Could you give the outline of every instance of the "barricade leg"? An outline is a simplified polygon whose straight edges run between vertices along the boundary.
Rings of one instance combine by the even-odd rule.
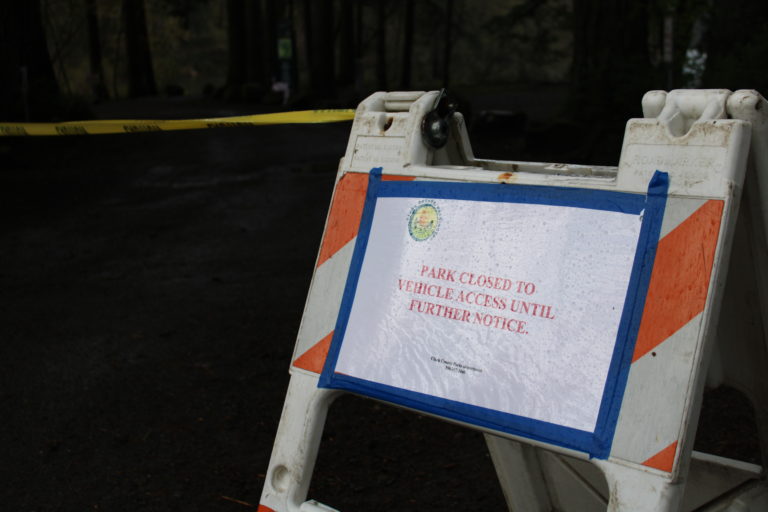
[[[768,380],[764,379],[768,364],[768,353],[764,331],[768,321],[768,256],[764,235],[764,220],[759,210],[763,202],[756,192],[757,186],[745,190],[740,220],[745,220],[735,228],[734,251],[724,296],[723,307],[718,327],[718,356],[710,371],[715,375],[711,380],[714,386],[726,384],[744,393],[754,407],[755,421],[763,464],[768,460]],[[747,176],[747,186],[754,184],[756,177],[751,172]]]
[[[610,462],[600,461],[593,461],[601,468],[607,481],[610,492],[610,497],[607,512],[677,512],[680,508],[682,501],[684,489],[684,481],[672,482],[663,476],[655,473],[647,472]]]
[[[317,388],[317,377],[297,372],[292,374],[268,469],[258,512],[308,512],[333,511],[334,509],[313,501],[305,502],[310,483],[329,406],[338,393]]]
[[[746,346],[746,354],[739,354],[741,358],[732,362],[727,366],[725,379],[732,385],[745,392],[752,402],[755,412],[763,465],[768,464],[768,382],[765,378],[765,370],[768,365],[768,337],[764,335],[768,320],[768,102],[755,90],[739,90],[732,94],[728,101],[728,114],[735,118],[749,121],[751,125],[750,167],[746,176],[745,196],[748,200],[747,205],[748,224],[751,229],[746,235],[749,240],[748,254],[751,261],[746,262],[753,270],[752,282],[747,282],[746,286],[750,287],[756,284],[757,296],[759,303],[758,319],[747,318],[748,325],[757,326],[744,334],[741,344]],[[751,366],[748,378],[744,378],[745,361]]]
[[[552,508],[547,487],[536,451],[535,447],[489,434],[485,434],[485,440],[509,509],[513,512],[549,512]]]

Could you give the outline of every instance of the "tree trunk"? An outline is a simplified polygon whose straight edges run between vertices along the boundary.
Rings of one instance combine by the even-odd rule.
[[[355,79],[355,10],[354,0],[341,0],[340,26],[339,55],[339,67],[338,80],[340,85],[350,85],[354,83]]]
[[[245,8],[247,56],[246,65],[246,80],[250,83],[257,83],[265,87],[270,83],[269,76],[265,63],[265,55],[263,41],[263,26],[261,0],[247,0]]]
[[[414,22],[414,0],[406,0],[405,4],[404,23],[404,40],[402,58],[401,89],[408,90],[411,88],[411,68],[413,48]]]
[[[386,53],[386,0],[377,0],[377,31],[376,36],[377,40],[376,55],[376,65],[378,88],[381,92],[387,90],[387,76]]]
[[[277,51],[278,41],[277,25],[280,18],[278,15],[278,8],[274,0],[266,0],[265,11],[264,40],[266,71],[269,78],[269,83],[280,78],[280,68]]]
[[[573,71],[574,102],[582,117],[595,115],[624,122],[631,114],[639,114],[642,95],[654,84],[654,73],[648,52],[648,7],[646,3],[629,0],[574,0],[574,48]]]
[[[443,87],[448,87],[450,80],[450,68],[452,48],[452,34],[453,14],[454,0],[446,0],[445,25],[444,56],[443,54]]]
[[[228,61],[227,88],[231,94],[239,95],[241,87],[245,84],[247,72],[247,49],[246,26],[246,15],[245,0],[227,0],[227,9]]]
[[[363,8],[363,4],[360,2],[355,2],[355,25],[356,29],[355,34],[355,56],[359,59],[364,56],[363,41],[363,24],[364,15]]]
[[[15,0],[4,2],[0,10],[0,120],[25,120],[44,119],[57,114],[59,107],[59,91],[47,47],[46,38],[43,27],[39,0]]]
[[[322,98],[332,98],[335,93],[335,61],[333,0],[315,0],[310,3],[311,46],[310,65],[310,84],[313,95]]]
[[[710,28],[702,46],[707,55],[703,77],[703,87],[738,89],[756,89],[764,95],[768,95],[768,77],[765,71],[765,57],[768,41],[765,28],[768,23],[768,4],[763,1],[736,0],[728,3],[714,2],[711,8]]]
[[[88,35],[90,75],[92,90],[95,100],[100,101],[108,98],[108,93],[104,76],[99,25],[98,18],[98,13],[96,0],[86,0],[86,11]]]
[[[123,0],[123,12],[125,27],[126,53],[128,72],[129,97],[155,95],[157,91],[153,69],[147,29],[144,0]]]

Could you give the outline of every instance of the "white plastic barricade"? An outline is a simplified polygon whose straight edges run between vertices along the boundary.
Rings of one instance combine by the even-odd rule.
[[[645,118],[629,120],[618,168],[476,159],[472,154],[462,116],[439,92],[375,93],[358,107],[346,155],[342,160],[290,371],[291,379],[259,507],[262,512],[335,510],[306,497],[329,404],[340,391],[357,393],[483,431],[510,511],[587,511],[768,510],[768,493],[760,466],[691,451],[707,373],[712,383],[729,382],[752,398],[766,447],[768,390],[766,346],[762,331],[768,309],[764,208],[768,194],[768,103],[755,91],[704,90],[648,93],[643,100]],[[755,315],[742,305],[745,282],[758,292],[762,309]],[[735,244],[732,277],[726,286],[731,248]],[[749,160],[745,208],[739,210]]]

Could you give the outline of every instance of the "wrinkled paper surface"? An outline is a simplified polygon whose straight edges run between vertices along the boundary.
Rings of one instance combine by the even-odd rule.
[[[593,433],[595,427],[626,296],[643,215],[560,206],[494,202],[400,198],[378,198],[370,236],[335,371],[370,381]],[[420,205],[432,206],[432,210],[419,210]]]

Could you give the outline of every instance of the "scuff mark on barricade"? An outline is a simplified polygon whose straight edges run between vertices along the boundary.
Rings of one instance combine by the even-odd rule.
[[[517,180],[516,176],[513,173],[509,172],[505,172],[497,176],[497,180],[500,182],[505,183],[511,183]]]

